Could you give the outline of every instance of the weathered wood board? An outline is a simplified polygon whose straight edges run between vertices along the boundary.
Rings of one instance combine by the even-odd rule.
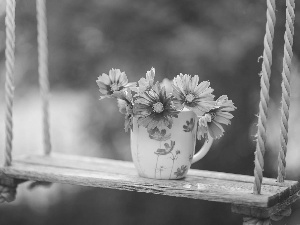
[[[186,178],[179,180],[156,180],[139,177],[132,162],[128,162],[115,160],[60,154],[57,153],[50,156],[44,156],[32,155],[16,158],[10,167],[0,168],[3,173],[9,177],[21,179],[59,183],[116,189],[134,191],[173,196],[229,203],[236,205],[250,207],[271,207],[286,200],[300,190],[300,184],[296,181],[287,181],[283,184],[277,183],[275,179],[264,178],[262,186],[262,191],[261,195],[256,195],[252,194],[253,182],[253,177],[249,176],[198,170],[190,170]]]
[[[276,205],[269,207],[248,207],[250,206],[232,204],[231,207],[231,211],[235,213],[247,216],[249,216],[257,218],[269,218],[273,215],[280,212],[290,206],[294,202],[300,198],[300,191],[298,191],[282,202],[278,202]]]

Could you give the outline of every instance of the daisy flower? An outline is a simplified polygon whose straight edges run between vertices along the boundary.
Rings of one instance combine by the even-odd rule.
[[[98,77],[96,81],[99,87],[99,92],[104,95],[99,98],[101,99],[111,97],[113,93],[120,91],[126,88],[135,86],[136,84],[135,82],[131,83],[128,83],[128,80],[126,75],[125,72],[122,72],[118,69],[112,69],[109,71],[109,75],[108,75],[104,73]]]
[[[172,85],[172,81],[167,78],[164,78],[162,82],[161,81],[161,85],[165,87],[167,95],[168,94],[172,94],[173,90]]]
[[[172,83],[173,90],[173,94],[175,98],[174,103],[175,107],[179,110],[182,110],[184,107],[190,110],[195,112],[197,116],[202,116],[206,112],[207,112],[213,108],[215,103],[214,99],[214,95],[212,94],[213,90],[210,86],[209,88],[210,83],[208,81],[204,81],[198,84],[199,80],[198,74],[192,77],[187,74],[181,74],[173,79],[173,85]]]
[[[119,110],[120,112],[121,113],[125,115],[125,124],[124,124],[126,133],[129,129],[132,129],[133,109],[133,99],[130,88],[113,94],[114,97],[117,98]]]
[[[147,90],[149,90],[154,84],[155,70],[156,69],[152,67],[150,71],[147,71],[146,76],[146,78],[141,78],[138,82],[139,87],[135,87],[131,89],[136,92],[137,92],[137,95],[141,95],[143,93]]]
[[[138,118],[138,123],[143,126],[149,130],[156,128],[161,129],[159,128],[166,127],[171,128],[173,122],[172,117],[178,117],[178,111],[172,107],[172,99],[171,95],[167,95],[164,87],[162,87],[158,82],[148,90],[138,96],[134,103],[134,113]]]
[[[228,98],[225,94],[217,99],[215,103],[215,107],[212,109],[207,113],[199,118],[197,136],[198,139],[201,139],[203,137],[207,138],[208,133],[213,139],[219,138],[223,135],[224,131],[224,130],[221,124],[229,125],[231,123],[230,121],[233,117],[233,116],[230,112],[235,110],[236,108],[231,100],[228,100]]]

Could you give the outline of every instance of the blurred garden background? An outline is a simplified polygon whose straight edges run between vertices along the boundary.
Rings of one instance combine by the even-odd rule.
[[[153,66],[156,70],[156,79],[172,78],[180,73],[198,74],[201,80],[209,80],[216,96],[227,94],[237,107],[231,126],[226,127],[225,136],[215,142],[207,156],[195,164],[191,168],[242,174],[253,175],[256,126],[259,100],[261,61],[257,59],[262,55],[266,20],[266,0],[184,0],[77,0],[47,1],[49,53],[49,68],[51,92],[50,114],[53,151],[130,161],[130,138],[123,128],[123,116],[118,111],[116,102],[109,100],[98,101],[99,95],[96,79],[101,73],[107,73],[112,68],[118,68],[126,72],[129,82],[137,81]],[[28,184],[19,185],[17,199],[14,203],[0,205],[0,225],[48,225],[141,224],[145,225],[162,224],[198,224],[205,225],[242,224],[242,217],[231,213],[230,205],[204,201],[167,197],[149,194],[55,184],[48,188],[38,187],[32,191],[28,190]],[[37,52],[36,7],[34,0],[17,1],[16,14],[16,53],[14,123],[15,129],[14,144],[14,154],[38,153],[42,151],[41,103],[38,86]],[[279,148],[279,136],[281,81],[285,16],[285,0],[278,0],[273,59],[268,130],[268,138],[264,176],[269,177],[277,177],[277,156]],[[287,158],[288,179],[300,180],[300,150],[298,142],[300,135],[300,8],[296,0],[296,13],[295,28],[289,139]],[[0,149],[4,149],[4,90],[5,68],[5,0],[0,0],[0,116]],[[274,224],[282,224],[295,225],[300,223],[300,200],[293,207],[293,212],[290,217]]]

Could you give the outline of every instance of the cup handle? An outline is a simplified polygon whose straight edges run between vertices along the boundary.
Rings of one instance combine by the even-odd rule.
[[[198,161],[204,157],[206,155],[210,148],[213,142],[213,138],[208,134],[208,140],[206,141],[205,142],[201,149],[195,154],[192,160],[192,164]]]

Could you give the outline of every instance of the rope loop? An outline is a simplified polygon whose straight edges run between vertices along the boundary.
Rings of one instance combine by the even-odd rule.
[[[271,216],[271,219],[275,221],[279,221],[280,220],[284,218],[282,217],[287,217],[291,215],[292,212],[291,207],[292,206],[288,206],[288,207],[281,211]]]
[[[0,203],[9,202],[11,202],[15,200],[16,196],[16,187],[12,187],[1,185],[0,186]]]

